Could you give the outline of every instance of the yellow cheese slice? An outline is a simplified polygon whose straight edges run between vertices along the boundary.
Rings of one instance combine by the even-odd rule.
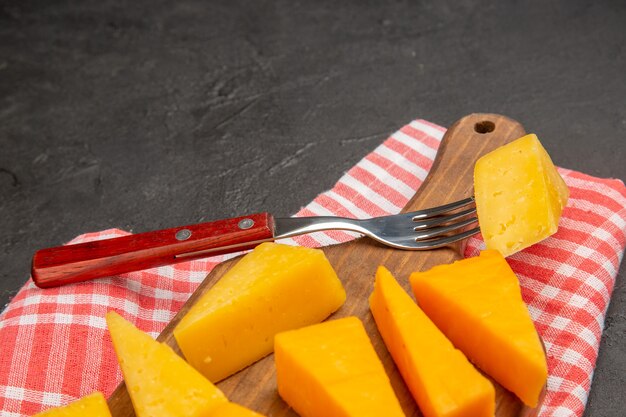
[[[439,265],[428,271],[413,273],[409,278],[419,306],[446,336],[474,363],[503,386],[514,393],[528,406],[535,407],[547,379],[547,367],[545,355],[541,342],[522,297],[517,277],[499,252],[494,250],[482,251],[479,257],[464,259],[448,265]]]
[[[493,417],[495,412],[495,391],[491,382],[475,369],[462,352],[456,349],[402,288],[388,270],[381,266],[377,271],[374,291],[369,300],[371,310],[381,335],[399,370],[425,417]]]
[[[321,250],[270,243],[263,243],[242,258],[191,308],[174,330],[174,335],[187,361],[212,381],[216,382],[242,369],[272,352],[274,335],[282,331],[298,328],[322,321],[343,304],[346,296],[341,283],[332,267]]]
[[[98,392],[93,393],[62,407],[59,407],[42,412],[35,415],[32,417],[111,417],[106,401],[102,393]]]
[[[474,176],[474,191],[480,228],[488,249],[496,249],[504,256],[508,256],[546,238],[556,232],[562,211],[567,202],[569,191],[565,183],[557,171],[549,156],[535,135],[529,134],[497,149],[480,158],[475,165]]]
[[[108,327],[129,394],[137,417],[206,417],[217,406],[228,401],[223,393],[179,356],[168,346],[154,340],[147,334],[138,329],[115,312],[109,312],[106,317]]]
[[[348,317],[278,334],[275,338],[275,357],[278,391],[282,398],[302,417],[400,417],[404,415],[383,367],[370,341],[360,320],[355,317]]]

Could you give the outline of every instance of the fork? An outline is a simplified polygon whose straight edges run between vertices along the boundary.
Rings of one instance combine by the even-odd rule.
[[[442,139],[430,171],[412,199],[407,203],[402,214],[360,220],[334,217],[275,218],[267,212],[253,215],[97,241],[40,250],[34,254],[32,262],[32,278],[36,285],[43,288],[161,266],[209,256],[251,249],[261,243],[318,231],[336,229],[358,232],[391,247],[409,250],[425,250],[450,245],[478,232],[475,203],[472,196],[474,163],[483,155],[524,135],[526,130],[517,122],[505,116],[486,113],[474,113],[461,118],[449,128]],[[461,246],[449,250],[435,251],[425,255],[429,264],[448,263],[461,258]],[[408,212],[417,208],[429,206],[433,208]],[[401,251],[394,251],[400,257]]]
[[[478,233],[479,227],[469,227],[477,222],[474,198],[470,197],[456,202],[412,212],[366,219],[355,219],[331,216],[275,218],[270,213],[260,213],[252,215],[101,240],[39,250],[33,256],[31,272],[34,283],[42,289],[101,277],[109,276],[181,262],[204,257],[250,249],[261,243],[324,230],[343,230],[357,232],[393,248],[408,250],[428,250],[448,245]]]

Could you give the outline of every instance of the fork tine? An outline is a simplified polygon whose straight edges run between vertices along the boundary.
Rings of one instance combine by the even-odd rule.
[[[452,203],[431,208],[415,211],[407,214],[413,216],[411,220],[416,221],[422,219],[427,218],[441,214],[447,213],[447,212],[462,208],[473,203],[474,201],[474,197],[470,197],[465,199]]]
[[[466,219],[450,225],[443,226],[426,229],[420,233],[418,233],[414,240],[418,241],[432,239],[437,237],[457,230],[474,223],[478,220],[476,217],[471,217],[473,218]]]
[[[467,238],[478,233],[481,229],[477,227],[457,234],[438,238],[430,240],[418,241],[414,243],[412,248],[416,250],[426,250],[433,249],[449,245],[450,244]]]
[[[474,207],[469,209],[465,210],[445,216],[440,216],[419,221],[415,221],[414,226],[415,231],[428,228],[453,221],[459,219],[476,212],[476,207]]]

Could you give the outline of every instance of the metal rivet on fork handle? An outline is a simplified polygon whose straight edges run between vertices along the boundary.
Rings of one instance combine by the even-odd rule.
[[[188,229],[182,229],[177,232],[176,232],[175,236],[177,240],[182,241],[187,240],[190,236],[191,238],[192,232]]]
[[[238,224],[238,227],[243,230],[251,228],[254,224],[254,222],[252,219],[246,218],[241,220],[240,220]]]

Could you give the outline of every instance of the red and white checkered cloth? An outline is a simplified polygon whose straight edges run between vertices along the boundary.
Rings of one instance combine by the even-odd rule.
[[[105,326],[104,314],[111,309],[120,311],[140,328],[156,336],[172,318],[206,275],[224,257],[216,257],[46,290],[37,289],[30,279],[0,316],[0,417],[29,416],[42,410],[67,403],[95,390],[110,394],[122,379]],[[572,192],[557,233],[548,239],[508,258],[522,285],[523,296],[546,346],[549,366],[548,393],[540,416],[581,416],[588,397],[606,312],[626,242],[626,189],[620,180],[594,178],[574,171],[559,169]],[[445,128],[417,119],[399,130],[343,176],[333,188],[320,195],[296,215],[336,215],[362,218],[397,213],[415,193],[429,171]],[[323,232],[294,238],[291,243],[312,246],[333,244],[354,238],[353,234],[342,232]],[[115,229],[79,236],[70,243],[121,236],[127,233]],[[474,237],[468,243],[466,256],[475,256],[483,246],[482,238]]]

